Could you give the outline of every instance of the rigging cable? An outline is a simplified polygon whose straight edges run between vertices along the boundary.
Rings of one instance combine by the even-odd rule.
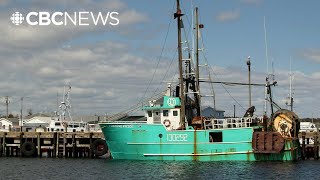
[[[160,82],[158,87],[156,88],[151,96],[152,97],[159,89],[164,80],[167,76],[171,66],[172,65],[174,60],[177,53],[177,48],[172,59],[171,60],[169,67],[165,73],[161,81]],[[187,38],[188,33],[192,30],[190,29],[189,28],[188,32],[186,32],[186,28],[184,26],[183,30],[186,41],[188,52],[190,54],[191,54],[190,51],[190,45],[188,40],[187,42],[188,36]],[[189,25],[188,27],[191,27],[190,21],[187,14],[185,14],[187,21]],[[173,81],[174,77],[174,76],[177,72],[176,70],[171,81]],[[182,8],[185,12],[185,9],[182,3]],[[173,9],[172,12],[173,14]]]
[[[223,87],[223,88],[234,101],[244,110],[247,110],[234,98],[223,84],[220,85]],[[205,54],[205,47],[204,42],[202,37],[201,40],[203,49],[203,53],[202,53],[204,58],[207,63],[208,63],[208,60]],[[213,73],[216,77],[218,79],[219,81],[219,79],[218,75],[214,72],[213,68],[211,66],[211,69]]]
[[[160,55],[155,69],[151,79],[149,82],[149,83],[144,93],[139,102],[139,104],[142,102],[146,95],[146,94],[150,87],[152,82],[153,81],[157,70],[160,63],[160,61],[162,57],[163,52],[167,41],[167,39],[169,32],[172,21],[172,18],[170,18],[170,20],[167,30],[164,43],[162,47]],[[171,14],[173,14],[174,6],[175,8],[175,4],[174,2],[172,9]]]

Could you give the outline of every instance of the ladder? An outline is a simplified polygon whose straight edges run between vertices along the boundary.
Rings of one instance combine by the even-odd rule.
[[[65,157],[66,149],[66,142],[67,144],[64,134],[60,133],[58,133],[57,136],[57,145],[56,156],[59,157]]]

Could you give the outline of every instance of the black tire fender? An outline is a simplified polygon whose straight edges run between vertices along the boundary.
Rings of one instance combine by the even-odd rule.
[[[106,144],[105,140],[101,139],[97,139],[92,143],[91,148],[93,153],[97,156],[101,156],[107,153],[108,149],[107,145]]]
[[[35,152],[36,150],[36,146],[33,142],[27,141],[23,143],[21,147],[21,150],[22,154],[28,157],[32,156]]]

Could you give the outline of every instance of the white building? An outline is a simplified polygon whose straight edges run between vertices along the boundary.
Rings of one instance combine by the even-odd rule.
[[[50,117],[35,116],[29,119],[24,120],[23,122],[23,126],[22,130],[25,131],[35,131],[37,127],[38,128],[40,127],[44,128],[48,127],[50,125],[52,118]]]
[[[0,118],[0,131],[4,132],[15,131],[19,131],[20,129],[19,119],[17,118]]]
[[[11,129],[13,125],[13,123],[7,119],[5,118],[1,118],[0,121],[0,131],[3,132],[9,132]]]

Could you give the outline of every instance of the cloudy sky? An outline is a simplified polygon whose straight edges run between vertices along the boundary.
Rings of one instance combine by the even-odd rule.
[[[166,81],[173,81],[177,72],[176,37],[176,24],[173,18],[175,0],[169,0],[64,0],[48,1],[38,0],[0,0],[0,56],[1,60],[0,83],[0,114],[6,114],[5,96],[9,96],[9,113],[20,114],[20,97],[25,97],[23,103],[24,115],[29,108],[34,112],[51,112],[57,109],[57,95],[60,103],[64,85],[72,85],[71,93],[72,111],[74,115],[112,114],[125,110],[166,89]],[[289,92],[289,83],[290,57],[292,61],[294,103],[294,110],[301,117],[319,117],[320,64],[319,32],[320,2],[316,0],[303,1],[295,0],[286,1],[268,0],[195,0],[182,2],[182,10],[185,14],[184,30],[187,38],[191,40],[190,30],[192,6],[198,6],[200,11],[200,21],[205,25],[202,34],[204,45],[201,57],[204,63],[205,56],[209,62],[211,74],[215,81],[247,82],[247,73],[246,58],[251,55],[252,69],[252,82],[257,83],[264,83],[267,70],[264,25],[264,16],[266,21],[269,66],[269,71],[274,73],[278,84],[273,90],[275,100],[282,108],[288,108],[285,103]],[[71,13],[85,11],[96,13],[118,12],[119,25],[102,25],[76,26],[71,24],[59,26],[30,26],[25,21],[20,25],[14,25],[9,18],[16,10],[24,15],[32,11],[38,12],[47,11],[51,13],[58,11]],[[214,83],[217,108],[225,110],[227,115],[233,115],[233,106],[236,105],[236,115],[243,115],[248,105],[248,91],[246,86],[223,86]],[[252,103],[257,109],[257,114],[261,114],[263,110],[264,88],[254,86]],[[207,99],[203,101],[207,105],[212,104],[212,99]]]

